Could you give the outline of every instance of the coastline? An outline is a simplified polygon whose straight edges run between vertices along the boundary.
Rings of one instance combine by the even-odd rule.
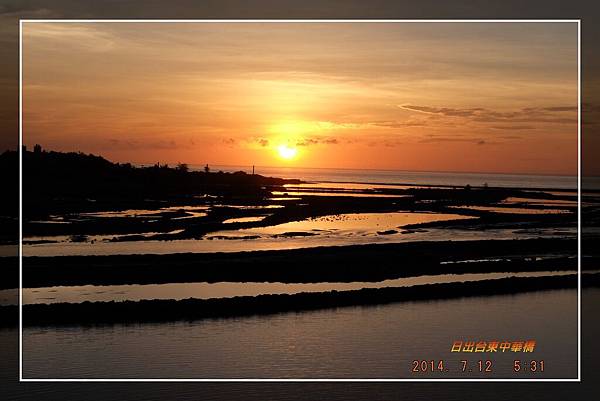
[[[23,230],[25,247],[51,246],[60,251],[53,256],[23,256],[23,284],[24,288],[215,282],[249,283],[269,282],[290,283],[377,282],[390,279],[447,274],[576,271],[578,242],[574,232],[578,207],[573,189],[548,188],[543,191],[537,186],[502,187],[476,181],[462,186],[428,182],[423,184],[373,183],[348,180],[334,182],[276,178],[240,172],[189,171],[188,165],[136,167],[126,164],[115,164],[94,155],[26,151],[29,173],[33,178],[24,189],[24,213]],[[347,306],[500,294],[558,288],[572,288],[577,275],[501,279],[354,290],[179,300],[109,301],[23,305],[28,322],[67,323],[164,320],[187,318],[224,317]],[[175,241],[214,239],[241,239],[230,252],[173,252]],[[115,244],[139,241],[168,251],[160,254],[130,252],[118,255]],[[110,251],[107,255],[91,254],[65,256],[60,253],[62,245],[89,247],[91,251],[100,243]],[[586,210],[598,217],[600,200],[593,192],[585,196]],[[280,241],[282,247],[270,250],[254,249],[252,243],[264,239]],[[17,278],[1,270],[0,289],[17,288]],[[594,271],[600,254],[592,250],[581,268]],[[313,244],[285,249],[292,236],[297,243],[299,238],[310,237]],[[597,274],[586,274],[586,285],[597,285]],[[403,234],[425,235],[402,243]],[[459,232],[473,233],[477,238],[460,239]],[[411,220],[392,220],[400,215],[411,216]],[[431,230],[444,230],[444,236],[436,237]],[[347,235],[364,238],[364,242],[357,243]],[[338,243],[327,242],[328,235],[340,239]],[[377,236],[385,236],[387,242],[377,243]],[[82,182],[83,188],[74,188],[74,182]],[[505,230],[504,236],[497,236],[496,230]],[[375,215],[383,220],[367,220]],[[0,314],[11,309],[6,305]]]
[[[450,283],[417,285],[410,287],[395,287],[312,293],[265,295],[212,299],[160,300],[93,302],[24,305],[23,310],[23,324],[28,327],[37,326],[80,326],[153,322],[159,322],[239,317],[357,306],[370,306],[401,302],[415,302],[474,297],[515,294],[525,292],[565,289],[575,289],[577,285],[577,274],[570,275],[528,278],[513,277],[501,279]],[[1,306],[0,313],[2,325],[12,325],[17,306]],[[587,287],[600,287],[600,273],[589,274],[583,284]]]
[[[276,281],[280,282],[371,281],[427,274],[472,273],[507,271],[537,271],[577,267],[577,240],[568,238],[540,238],[523,240],[487,240],[434,242],[430,241],[399,243],[338,246],[269,251],[254,251],[223,253],[187,253],[156,255],[65,256],[24,258],[23,285],[28,288],[67,285],[95,284],[100,285],[123,284],[139,284],[205,281]],[[3,272],[2,287],[9,288],[14,281]],[[475,260],[469,263],[447,263],[462,260]],[[480,259],[500,259],[492,262],[487,262]],[[597,257],[597,252],[586,256]]]

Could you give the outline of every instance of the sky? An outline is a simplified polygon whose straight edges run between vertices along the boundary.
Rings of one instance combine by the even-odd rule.
[[[23,139],[27,147],[39,143],[46,149],[95,153],[117,162],[357,168],[429,171],[461,171],[575,175],[577,171],[577,24],[571,23],[95,23],[23,23]]]

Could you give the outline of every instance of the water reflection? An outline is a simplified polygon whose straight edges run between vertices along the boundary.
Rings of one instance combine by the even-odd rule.
[[[251,217],[244,217],[227,219],[223,221],[224,224],[233,223],[259,222],[263,220],[268,216],[253,216]]]
[[[433,186],[392,184],[381,184],[349,182],[309,182],[311,183],[291,184],[285,184],[284,187],[289,190],[314,189],[352,190],[375,190],[398,189],[402,190],[411,189],[416,189],[447,188],[440,186]]]
[[[351,307],[317,311],[237,318],[154,324],[114,325],[99,327],[73,327],[23,328],[23,377],[30,378],[415,378],[410,367],[413,359],[446,359],[450,371],[441,373],[422,374],[419,378],[441,377],[446,378],[556,378],[577,377],[577,290],[557,290],[508,295],[425,302],[407,302],[371,307]],[[486,354],[495,363],[492,373],[460,373],[460,357],[449,353],[453,340],[470,338],[485,340],[517,340],[536,339],[538,346],[532,357],[546,360],[546,370],[535,374],[523,372],[517,377],[512,369],[514,354]],[[479,356],[468,356],[473,361]]]
[[[564,214],[573,213],[569,210],[561,209],[541,209],[529,208],[509,207],[487,206],[449,206],[449,208],[458,209],[465,209],[498,213],[515,214]]]
[[[171,206],[155,209],[130,209],[118,211],[106,211],[98,212],[80,213],[79,216],[86,217],[138,217],[159,216],[163,213],[170,212],[185,212],[187,217],[204,217],[209,208],[208,206]]]
[[[410,197],[411,195],[380,194],[378,193],[364,193],[352,192],[338,191],[334,192],[308,191],[291,191],[273,191],[270,193],[274,196],[336,196],[366,197],[371,198],[376,197],[397,198]],[[288,197],[283,199],[289,199]]]
[[[576,207],[577,205],[577,199],[572,200],[556,199],[544,199],[532,198],[512,197],[508,197],[501,203],[506,204],[520,204],[525,203],[530,206],[553,206]]]
[[[87,301],[118,301],[129,300],[136,301],[146,299],[173,299],[178,300],[190,298],[202,299],[217,298],[226,298],[238,296],[254,296],[264,294],[294,294],[302,292],[318,292],[355,290],[365,288],[406,287],[415,285],[445,283],[463,281],[473,281],[511,277],[527,277],[558,276],[574,274],[574,271],[544,271],[540,272],[510,272],[454,274],[428,275],[413,277],[386,280],[377,282],[335,282],[301,283],[260,282],[176,283],[141,285],[121,285],[99,286],[90,285],[78,286],[64,286],[23,289],[23,304],[70,302],[75,303]],[[14,302],[16,289],[0,291],[0,302]]]
[[[434,221],[446,221],[462,219],[469,219],[474,217],[455,214],[429,213],[350,213],[348,214],[329,215],[299,221],[295,221],[271,226],[234,230],[224,230],[213,233],[209,236],[230,237],[261,235],[273,236],[289,233],[311,233],[325,231],[330,234],[343,235],[373,235],[391,230],[395,231],[404,225],[424,223]]]
[[[548,228],[516,230],[512,229],[487,229],[483,231],[450,229],[435,229],[401,232],[391,235],[337,235],[333,232],[320,232],[319,235],[282,237],[267,236],[251,239],[245,239],[233,236],[224,238],[179,240],[167,241],[144,241],[80,243],[74,242],[44,243],[30,244],[23,247],[23,256],[91,255],[132,254],[160,254],[194,252],[202,253],[293,249],[326,246],[337,246],[382,243],[395,243],[421,241],[448,241],[500,239],[522,239],[537,238],[541,236],[549,238],[571,236],[575,236],[578,232],[576,228]],[[0,246],[0,251],[7,254],[15,252],[13,246]]]

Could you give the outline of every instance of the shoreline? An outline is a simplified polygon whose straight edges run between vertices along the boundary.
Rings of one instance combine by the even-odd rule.
[[[425,184],[401,182],[373,182],[351,181],[340,181],[318,180],[313,181],[307,180],[302,183],[305,184],[317,183],[330,184],[359,184],[379,186],[397,186],[414,187],[431,188],[454,189],[460,189],[465,187],[465,185],[455,184]],[[490,185],[486,186],[482,185],[470,185],[471,188],[476,189],[508,190],[519,191],[530,191],[553,192],[568,192],[577,195],[577,188],[548,187],[508,186],[498,186]],[[596,193],[600,192],[600,189],[586,189],[586,192],[592,193]],[[525,173],[524,176],[528,176]]]
[[[577,240],[573,238],[540,238],[517,240],[475,240],[432,242],[428,241],[398,243],[337,246],[261,251],[248,251],[225,253],[195,253],[82,256],[23,257],[23,285],[28,288],[64,285],[81,285],[156,284],[180,282],[213,282],[222,281],[245,282],[325,282],[380,281],[386,279],[432,274],[558,270],[577,267]],[[8,271],[2,271],[1,287],[5,289],[17,287],[16,277],[8,276]],[[586,261],[597,261],[598,253],[591,253]],[[468,263],[449,263],[463,260],[473,260]]]
[[[410,287],[397,287],[309,293],[266,295],[213,299],[158,300],[94,302],[23,305],[23,325],[27,327],[40,326],[70,326],[74,325],[93,326],[109,324],[143,323],[239,317],[357,306],[371,306],[402,302],[414,302],[513,294],[560,289],[573,289],[577,287],[577,274],[572,275],[525,278],[512,277],[501,279],[451,283],[418,285]],[[10,325],[17,314],[17,306],[2,306],[0,310],[0,315],[3,326]],[[600,273],[589,274],[583,284],[587,287],[600,287]]]

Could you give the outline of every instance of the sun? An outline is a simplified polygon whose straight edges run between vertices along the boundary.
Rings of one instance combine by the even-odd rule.
[[[277,151],[280,157],[285,160],[291,160],[295,158],[297,154],[297,148],[290,146],[286,144],[281,144],[277,149]]]

